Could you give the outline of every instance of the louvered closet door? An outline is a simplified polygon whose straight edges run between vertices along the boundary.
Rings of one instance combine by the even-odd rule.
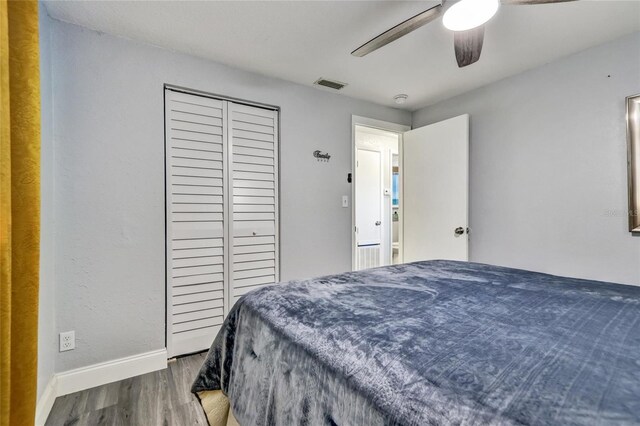
[[[233,246],[230,252],[231,280],[229,301],[231,306],[243,295],[254,289],[279,281],[278,236],[278,120],[277,111],[237,104],[229,103],[229,133],[232,181],[232,231]]]
[[[170,357],[206,349],[210,346],[223,321],[225,302],[225,229],[224,212],[226,164],[225,124],[226,120],[226,102],[205,97],[167,90],[165,91],[167,220],[167,346]]]

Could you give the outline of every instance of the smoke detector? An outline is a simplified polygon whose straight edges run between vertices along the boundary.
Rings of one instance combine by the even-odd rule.
[[[404,94],[399,94],[393,97],[395,103],[398,104],[404,104],[408,98],[408,95]]]

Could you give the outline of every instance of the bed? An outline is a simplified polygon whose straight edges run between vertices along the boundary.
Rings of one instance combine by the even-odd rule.
[[[509,425],[640,424],[640,287],[568,278],[476,263],[445,261],[425,261],[298,281],[256,290],[239,300],[228,316],[212,346],[192,388],[204,401],[210,396],[230,401],[229,421],[245,425]]]

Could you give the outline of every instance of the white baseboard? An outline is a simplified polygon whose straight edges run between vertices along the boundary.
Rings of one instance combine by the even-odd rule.
[[[56,375],[52,375],[39,399],[38,399],[36,407],[35,424],[37,426],[44,426],[47,418],[52,408],[56,398],[57,379]]]
[[[56,374],[57,378],[57,396],[60,396],[91,388],[158,370],[167,368],[167,353],[166,349],[163,349],[118,359]]]
[[[36,426],[43,426],[57,397],[88,389],[132,377],[167,368],[167,349],[162,349],[105,362],[56,374],[52,377],[38,403],[36,410]]]

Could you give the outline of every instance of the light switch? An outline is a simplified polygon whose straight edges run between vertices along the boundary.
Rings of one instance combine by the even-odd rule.
[[[348,208],[349,206],[349,197],[347,195],[343,195],[342,198],[342,207],[344,208]]]

